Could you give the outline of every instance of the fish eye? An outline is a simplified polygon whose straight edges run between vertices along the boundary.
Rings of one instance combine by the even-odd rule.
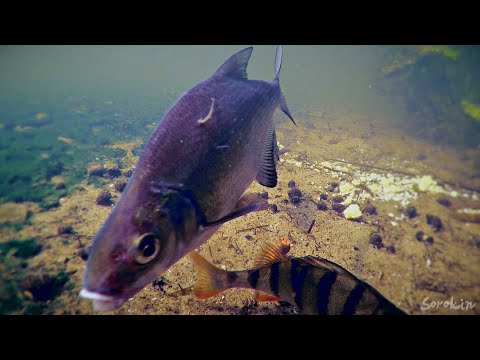
[[[138,244],[137,253],[135,257],[136,261],[140,264],[146,264],[153,260],[158,253],[160,249],[160,243],[158,239],[155,235],[151,233],[147,233],[142,236]]]

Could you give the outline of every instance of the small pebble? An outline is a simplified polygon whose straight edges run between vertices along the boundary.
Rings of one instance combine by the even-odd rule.
[[[297,188],[294,188],[288,192],[289,199],[290,198],[296,197],[301,198],[302,196],[302,195],[301,191]]]
[[[371,205],[367,205],[363,210],[363,212],[364,212],[370,215],[377,215],[376,207],[375,206],[370,204]]]
[[[343,197],[339,196],[336,196],[332,198],[332,201],[335,203],[342,203],[344,201]]]
[[[281,204],[288,205],[289,202],[288,199],[284,199],[280,202],[283,203]]]
[[[360,249],[358,247],[354,246],[353,249],[354,251],[358,251]]]
[[[291,188],[295,188],[296,186],[295,181],[292,180],[288,182],[288,187]]]
[[[377,233],[373,233],[370,237],[370,242],[376,249],[380,249],[384,247],[381,236]]]
[[[418,241],[423,241],[424,233],[423,231],[418,231],[415,236]]]
[[[97,197],[96,202],[99,205],[106,206],[110,206],[112,202],[111,203],[111,198],[112,198],[111,194],[107,189],[106,191],[105,189],[101,191]]]
[[[133,170],[131,169],[129,170],[127,170],[124,174],[125,177],[131,177],[133,173]]]
[[[245,238],[250,241],[254,238],[253,237],[249,235],[246,235]]]
[[[446,207],[450,207],[451,206],[451,202],[448,198],[442,197],[437,200],[438,203]]]
[[[338,203],[334,203],[333,205],[332,203],[332,209],[339,213],[342,213],[346,208],[347,207],[343,205]]]
[[[77,250],[76,255],[80,257],[83,261],[86,261],[88,259],[88,255],[89,249],[84,247]]]
[[[317,209],[321,211],[325,211],[328,210],[328,207],[326,203],[322,201],[320,201],[317,205]]]
[[[73,228],[71,225],[67,225],[63,226],[59,226],[58,229],[58,233],[59,235],[66,234],[72,234],[74,233]]]
[[[321,194],[319,198],[321,199],[319,200],[327,200],[328,199],[328,195],[326,194]]]
[[[428,244],[433,244],[434,242],[434,240],[432,236],[428,236],[425,240],[425,242],[430,243]]]
[[[278,211],[279,213],[278,208],[276,204],[271,204],[270,208],[273,213],[278,213]]]
[[[418,160],[420,160],[421,161],[426,159],[427,157],[425,154],[422,153],[418,154],[417,159]]]
[[[290,198],[290,202],[294,205],[296,205],[300,204],[301,200],[301,198],[296,196],[294,196]]]
[[[264,192],[260,194],[260,196],[261,198],[266,200],[270,198],[269,197],[268,192]]]
[[[334,182],[331,182],[330,185],[333,189],[335,189],[339,186],[338,183]]]
[[[388,246],[387,248],[386,246],[386,251],[391,254],[396,254],[396,251],[394,246]]]
[[[443,227],[443,225],[441,219],[437,216],[429,214],[426,215],[427,224],[431,225],[434,229],[436,231],[440,231]]]
[[[404,213],[408,218],[413,218],[417,216],[417,212],[415,207],[411,205],[410,205],[405,208]]]
[[[128,183],[124,180],[120,179],[116,181],[114,185],[116,191],[121,192],[124,190],[127,184]]]

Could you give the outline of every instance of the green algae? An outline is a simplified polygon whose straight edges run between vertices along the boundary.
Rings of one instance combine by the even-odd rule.
[[[480,121],[480,106],[477,105],[470,102],[466,100],[462,100],[461,102],[461,106],[465,114],[478,121]]]

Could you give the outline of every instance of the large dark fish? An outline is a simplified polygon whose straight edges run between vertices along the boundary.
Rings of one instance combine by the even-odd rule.
[[[340,266],[325,259],[308,256],[303,258],[290,258],[286,257],[281,247],[268,243],[263,246],[263,251],[257,258],[258,269],[239,271],[226,271],[218,268],[211,264],[196,252],[192,252],[190,256],[197,271],[197,280],[193,288],[176,292],[171,296],[179,296],[191,292],[199,299],[205,299],[231,288],[247,288],[257,290],[257,301],[277,301],[282,300],[297,306],[301,314],[318,315],[403,315],[406,314],[384,297],[375,289]]]
[[[264,205],[258,197],[244,192],[255,179],[264,186],[273,187],[277,184],[276,163],[278,152],[272,118],[275,110],[279,108],[293,121],[280,88],[279,82],[282,54],[282,47],[277,47],[275,65],[276,73],[273,81],[247,80],[246,68],[253,49],[250,47],[239,52],[226,61],[214,74],[185,93],[167,113],[152,135],[138,161],[135,171],[122,195],[103,226],[95,236],[87,264],[81,296],[93,300],[94,308],[100,312],[117,308],[188,253],[202,244],[225,222],[253,211],[263,209]]]

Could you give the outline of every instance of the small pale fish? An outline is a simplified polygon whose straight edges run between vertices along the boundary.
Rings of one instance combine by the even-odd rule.
[[[111,310],[119,307],[186,255],[208,240],[223,223],[255,211],[266,209],[266,201],[253,194],[244,194],[254,180],[262,185],[271,188],[277,186],[277,171],[278,151],[273,120],[274,111],[279,108],[293,121],[280,87],[280,72],[283,49],[279,46],[276,54],[274,79],[270,81],[247,79],[247,67],[253,48],[247,48],[230,57],[215,73],[186,92],[170,109],[154,131],[138,161],[127,186],[104,224],[95,236],[83,280],[83,288],[80,295],[93,301],[94,308],[100,311]]]
[[[285,301],[297,307],[302,314],[315,315],[406,315],[403,311],[398,308],[372,287],[340,266],[325,259],[309,256],[301,258],[288,258],[285,254],[286,248],[282,246],[283,240],[279,245],[265,244],[256,261],[257,267],[251,270],[235,271],[225,271],[214,266],[196,252],[192,252],[190,256],[195,266],[197,273],[197,280],[192,290],[188,289],[171,294],[175,296],[192,293],[199,299],[206,299],[231,288],[244,288],[256,290],[256,301]]]
[[[74,139],[61,136],[57,137],[58,140],[68,144],[70,144],[74,143]]]

